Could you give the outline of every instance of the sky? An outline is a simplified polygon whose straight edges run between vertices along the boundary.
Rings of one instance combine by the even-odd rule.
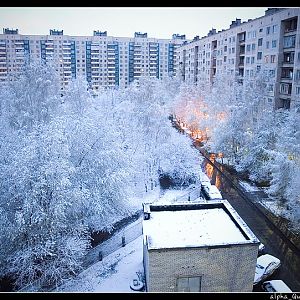
[[[48,35],[50,29],[63,30],[65,35],[78,36],[92,36],[94,30],[107,31],[108,36],[121,37],[133,37],[135,32],[148,33],[148,37],[155,38],[170,39],[174,33],[185,34],[187,39],[192,39],[196,36],[202,37],[207,35],[210,29],[214,28],[217,30],[228,29],[233,20],[240,18],[242,22],[262,16],[268,7],[0,7],[0,24],[1,34],[3,28],[18,29],[20,34],[29,35]]]

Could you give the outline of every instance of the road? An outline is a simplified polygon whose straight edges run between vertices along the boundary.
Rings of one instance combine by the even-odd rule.
[[[244,192],[242,195],[236,187],[236,181],[235,183],[222,173],[222,169],[219,169],[205,158],[202,168],[210,178],[213,184],[216,184],[223,196],[228,201],[247,224],[260,241],[267,247],[265,252],[275,256],[280,259],[282,264],[279,270],[269,278],[272,279],[282,279],[291,288],[293,292],[300,292],[300,250],[292,244],[286,236],[273,225],[267,217],[252,204],[251,200],[254,195],[250,192]],[[254,292],[258,292],[262,291],[259,285],[253,289]],[[256,197],[260,196],[258,193]]]

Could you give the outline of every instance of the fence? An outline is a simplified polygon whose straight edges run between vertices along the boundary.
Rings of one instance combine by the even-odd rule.
[[[84,258],[82,266],[86,268],[97,262],[101,260],[106,256],[123,247],[127,244],[139,237],[142,233],[142,215],[137,220],[133,222],[126,227],[120,230],[107,240],[91,249]],[[56,287],[50,286],[46,287],[42,286],[40,280],[36,280],[36,281],[22,288],[17,292],[46,292],[53,291]]]
[[[190,187],[187,193],[183,195],[177,197],[170,201],[173,202],[180,202],[193,201],[197,200],[198,202],[199,200],[206,201],[206,200],[201,197],[201,188],[200,186],[192,185],[194,186]]]
[[[142,217],[131,224],[117,232],[112,237],[100,244],[91,249],[85,257],[83,264],[83,267],[88,267],[93,264],[101,260],[106,256],[110,254],[119,249],[134,240],[142,234]]]

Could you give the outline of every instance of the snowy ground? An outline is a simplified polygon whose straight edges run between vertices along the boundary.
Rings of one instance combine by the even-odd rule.
[[[239,182],[240,184],[246,191],[251,192],[259,191],[259,188],[257,187],[253,184],[251,184],[248,182],[240,180]]]
[[[139,237],[109,255],[105,256],[102,260],[94,264],[79,274],[76,278],[68,280],[64,284],[57,288],[54,292],[90,292],[107,293],[111,292],[116,293],[120,292],[127,293],[140,293],[140,291],[135,291],[130,288],[133,279],[138,279],[138,275],[137,272],[142,272],[144,275],[142,245],[142,234]],[[155,190],[150,192],[144,200],[144,202],[162,202],[171,201],[178,197],[186,194],[186,190],[167,190],[164,192],[157,190]],[[136,204],[141,199],[132,199],[132,205]],[[114,243],[114,239],[112,237],[107,243]],[[131,225],[127,225],[128,229]]]
[[[260,201],[260,203],[270,211],[274,213],[274,214],[278,216],[282,216],[286,209],[277,201],[271,197],[269,196],[266,198],[262,198]],[[248,192],[255,192],[264,191],[265,188],[257,187],[254,183],[252,184],[248,182],[240,180],[239,182],[242,187]]]
[[[78,275],[75,279],[71,279],[57,289],[56,292],[124,292],[128,293],[132,292],[137,293],[137,291],[133,291],[129,286],[134,278],[138,278],[136,272],[144,272],[142,261],[142,235],[130,243],[129,243],[124,247],[103,258],[103,260],[96,263]]]

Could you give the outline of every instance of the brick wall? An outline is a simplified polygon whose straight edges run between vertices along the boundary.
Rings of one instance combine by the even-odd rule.
[[[151,250],[147,253],[145,258],[146,264],[145,274],[147,282],[147,292],[176,292],[176,279],[180,276],[202,276],[201,287],[201,292],[251,292],[253,288],[253,282],[257,257],[258,248],[258,244],[248,244],[246,245],[231,245],[227,247],[213,248],[197,248],[175,249],[169,249]]]

